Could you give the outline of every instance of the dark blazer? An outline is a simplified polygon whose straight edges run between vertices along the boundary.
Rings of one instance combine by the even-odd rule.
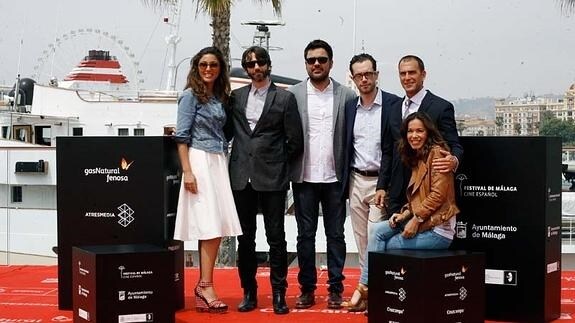
[[[382,158],[377,188],[386,190],[390,202],[389,209],[390,212],[398,212],[402,206],[406,201],[406,188],[411,175],[411,170],[402,163],[397,149],[400,137],[400,129],[402,121],[402,100],[398,100],[393,107],[385,112],[383,118],[384,126],[382,126]],[[427,91],[418,111],[426,112],[435,123],[451,150],[451,154],[455,155],[461,164],[463,160],[463,148],[460,144],[455,122],[453,105],[449,102]]]
[[[351,167],[354,155],[354,149],[353,142],[354,140],[353,133],[357,111],[357,107],[360,96],[357,99],[351,100],[346,103],[345,112],[345,144],[346,150],[344,164],[343,183],[344,187],[343,194],[343,198],[348,198],[349,192],[349,178],[351,170]],[[382,123],[381,128],[383,131],[384,125],[384,111],[391,109],[394,104],[399,101],[401,102],[401,98],[393,94],[380,90],[382,94],[382,104],[381,117]],[[383,140],[380,144],[383,152]]]
[[[252,132],[250,128],[246,116],[246,107],[251,84],[232,91],[231,100],[231,107],[228,111],[227,132],[229,136],[233,136],[232,150],[229,165],[230,178],[232,190],[244,190],[249,180],[254,190],[259,191],[274,191],[287,190],[289,186],[289,164],[296,160],[301,154],[303,150],[303,135],[301,121],[294,95],[288,91],[278,88],[272,83],[269,87],[262,113]]]

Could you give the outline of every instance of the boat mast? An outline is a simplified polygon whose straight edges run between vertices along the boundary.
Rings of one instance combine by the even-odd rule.
[[[176,51],[177,43],[182,39],[179,36],[179,30],[181,14],[182,2],[181,0],[174,4],[172,22],[167,21],[170,18],[164,18],[164,22],[170,25],[170,34],[165,39],[168,46],[168,52],[169,57],[167,79],[166,86],[166,90],[171,91],[175,91],[175,87],[176,79],[175,81],[177,67],[176,62]]]
[[[20,86],[20,79],[21,75],[20,74],[21,63],[21,59],[23,43],[23,39],[20,39],[17,69],[17,75],[14,92],[13,111],[18,111],[19,98]]]
[[[253,39],[252,45],[261,47],[265,48],[268,52],[271,50],[281,50],[281,47],[274,46],[270,46],[269,42],[271,35],[270,31],[268,26],[283,26],[286,24],[282,21],[272,20],[251,20],[247,21],[241,22],[242,25],[251,25],[256,26],[256,30],[254,34]]]

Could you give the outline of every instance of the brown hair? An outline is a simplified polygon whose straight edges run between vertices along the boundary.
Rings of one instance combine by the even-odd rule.
[[[184,89],[190,88],[200,103],[206,103],[209,101],[209,97],[206,86],[200,77],[198,65],[201,58],[205,55],[212,54],[217,58],[220,68],[219,74],[214,83],[213,91],[213,95],[224,104],[228,103],[229,96],[231,89],[228,71],[228,67],[223,56],[223,55],[219,49],[215,47],[206,47],[199,51],[191,60],[191,67],[187,77],[187,82]]]
[[[411,167],[415,167],[419,160],[426,160],[433,146],[439,146],[443,149],[449,151],[449,149],[441,134],[434,123],[426,113],[418,111],[406,117],[401,126],[400,131],[401,138],[400,139],[398,149],[403,163]],[[416,151],[417,150],[412,149],[407,140],[408,123],[416,119],[420,120],[427,132],[427,137],[426,141],[421,149]]]

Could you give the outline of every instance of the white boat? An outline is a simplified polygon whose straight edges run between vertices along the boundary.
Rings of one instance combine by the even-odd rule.
[[[56,147],[59,136],[159,136],[172,133],[175,126],[177,107],[176,100],[179,92],[166,90],[136,91],[130,89],[129,80],[122,73],[120,63],[106,50],[93,50],[60,82],[53,80],[48,85],[34,84],[33,80],[22,79],[17,92],[21,94],[16,106],[6,105],[0,109],[0,200],[5,201],[0,207],[0,254],[21,255],[47,257],[49,263],[57,261],[51,247],[57,245],[56,175]],[[286,231],[289,251],[295,252],[296,245],[297,225],[293,216],[287,216],[286,221]],[[248,76],[242,68],[231,68],[232,89],[251,83]],[[25,163],[39,163],[47,166],[40,172],[19,171],[17,165]],[[295,84],[298,80],[272,75],[272,79],[278,86],[285,87]],[[258,230],[257,251],[267,251],[268,247],[263,230]],[[325,251],[325,238],[320,220],[318,239],[318,252]],[[348,223],[348,252],[355,252],[355,244],[352,239],[351,228]],[[186,250],[196,250],[196,243],[186,243]],[[14,263],[13,256],[4,261],[0,256],[0,263]],[[263,220],[259,218],[259,227],[263,228]]]
[[[31,80],[21,80],[19,92],[23,96],[22,105],[4,106],[0,113],[1,136],[0,147],[0,199],[7,202],[0,206],[0,252],[48,257],[56,261],[52,248],[57,242],[56,179],[56,150],[57,138],[61,136],[160,136],[170,132],[175,126],[177,109],[176,100],[178,91],[131,91],[127,85],[129,81],[123,74],[119,62],[106,51],[90,51],[90,52],[60,84],[53,82],[49,85],[36,84]],[[17,166],[40,161],[46,167],[37,173],[23,170]]]

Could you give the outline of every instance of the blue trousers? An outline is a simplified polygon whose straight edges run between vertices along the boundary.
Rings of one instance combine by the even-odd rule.
[[[343,271],[346,255],[346,247],[344,234],[345,212],[345,202],[342,198],[342,182],[328,183],[292,183],[295,208],[295,214],[298,228],[297,245],[297,252],[299,267],[298,281],[302,292],[310,292],[316,289],[317,277],[315,258],[315,240],[319,216],[319,207],[321,203],[327,246],[328,288],[329,292],[343,292]]]
[[[431,230],[425,231],[417,234],[413,237],[408,239],[403,237],[401,233],[403,230],[403,225],[398,225],[394,228],[389,225],[389,220],[384,221],[372,224],[371,233],[368,238],[367,253],[371,251],[383,251],[391,249],[447,249],[450,245],[453,239],[449,239]],[[365,262],[362,268],[359,282],[368,286],[368,261]]]

